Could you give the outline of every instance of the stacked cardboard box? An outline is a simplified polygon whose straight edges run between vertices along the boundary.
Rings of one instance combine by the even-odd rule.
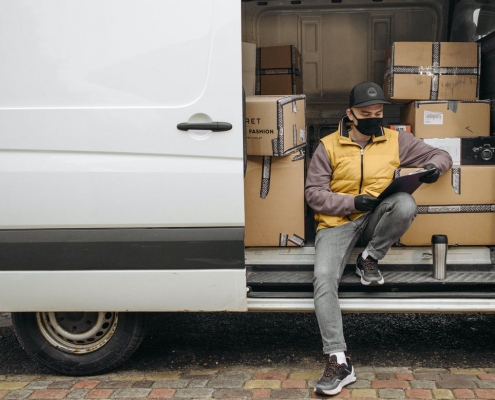
[[[495,241],[495,186],[495,157],[491,157],[495,150],[495,141],[490,136],[490,101],[479,100],[480,46],[476,43],[396,42],[388,49],[387,70],[385,77],[385,92],[389,100],[396,103],[408,103],[401,108],[401,124],[410,124],[412,133],[426,142],[449,152],[455,162],[452,170],[447,172],[434,184],[421,186],[413,195],[418,206],[418,215],[412,225],[400,240],[404,245],[429,245],[433,234],[446,234],[450,244],[469,245],[493,245]]]
[[[304,182],[306,137],[305,124],[305,95],[295,95],[293,96],[250,96],[246,98],[247,165],[245,179],[245,246],[304,246],[305,232]]]
[[[299,94],[303,94],[303,86],[301,68],[301,55],[295,46],[291,45],[282,46],[262,47],[257,49],[256,70],[256,95],[278,95]]]

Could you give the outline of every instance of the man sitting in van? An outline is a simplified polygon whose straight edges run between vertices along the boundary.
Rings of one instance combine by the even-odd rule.
[[[349,256],[355,246],[364,247],[364,251],[356,258],[356,272],[363,285],[382,285],[384,280],[377,263],[408,229],[416,215],[416,204],[411,194],[399,192],[382,199],[377,197],[393,180],[395,170],[400,167],[416,167],[432,170],[431,174],[420,179],[425,183],[433,183],[452,166],[452,159],[447,152],[428,145],[408,132],[399,132],[382,127],[384,104],[388,104],[381,87],[369,81],[355,86],[350,93],[350,103],[337,131],[323,138],[314,153],[308,171],[305,192],[307,201],[314,211],[318,223],[315,246],[316,252],[313,283],[315,309],[327,362],[323,375],[316,385],[315,390],[318,394],[333,395],[340,393],[343,387],[355,381],[356,377],[351,361],[345,354],[347,349],[343,334],[342,320],[338,296],[338,286]]]

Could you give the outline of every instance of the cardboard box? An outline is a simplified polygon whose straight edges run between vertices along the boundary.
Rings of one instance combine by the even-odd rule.
[[[242,81],[246,96],[255,95],[256,85],[256,44],[243,42],[242,45]]]
[[[388,100],[395,103],[404,103],[416,100],[475,100],[479,99],[480,79],[480,44],[472,42],[394,42],[386,51],[386,64],[384,82],[384,91]]]
[[[275,156],[283,156],[301,149],[305,147],[306,143],[305,118],[305,95],[294,95],[292,96],[251,96],[246,98],[246,114],[247,154],[252,155]]]
[[[387,125],[386,127],[390,129],[398,131],[402,131],[406,132],[411,133],[411,126],[408,124],[395,124],[391,125]]]
[[[443,150],[448,152],[452,158],[453,164],[456,165],[461,165],[461,138],[436,138],[430,139],[426,138],[422,140],[428,144],[432,146]]]
[[[414,101],[405,106],[401,107],[401,115],[400,119],[401,123],[407,124],[411,125],[412,133],[419,138],[441,138],[489,136],[490,112],[490,103],[487,99],[483,101]]]
[[[451,213],[421,214],[417,215],[411,226],[405,234],[401,237],[400,242],[406,245],[415,246],[430,246],[432,234],[443,234],[448,236],[448,245],[481,245],[486,246],[495,244],[495,212],[480,212],[474,213],[464,212],[462,213]]]
[[[245,234],[245,246],[300,246],[304,245],[305,231],[304,215],[305,211],[304,194],[304,154],[298,156],[290,155],[285,157],[253,156],[248,156],[245,180],[245,213],[246,217]]]
[[[303,94],[303,86],[302,77],[294,73],[292,74],[258,75],[256,83],[256,95],[278,95]]]
[[[412,194],[418,206],[470,205],[477,204],[495,204],[495,166],[471,166],[455,166],[450,170],[446,172],[433,184],[423,184]],[[403,168],[399,171],[401,176],[416,170],[416,168]]]
[[[261,47],[257,49],[257,61],[259,70],[290,69],[301,70],[301,55],[298,49],[293,45],[285,45],[281,46]]]
[[[480,99],[490,99],[495,100],[495,31],[478,40],[481,46],[481,64],[482,66],[480,80],[481,81],[480,88]],[[491,122],[490,131],[492,135],[495,135],[495,101],[492,101],[491,112]]]

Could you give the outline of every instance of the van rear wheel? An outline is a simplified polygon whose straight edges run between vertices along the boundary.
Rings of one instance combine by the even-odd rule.
[[[116,368],[126,361],[139,346],[145,337],[145,326],[144,315],[137,313],[95,312],[32,312],[28,313],[12,313],[12,321],[17,338],[26,352],[43,365],[59,373],[75,376],[92,375],[100,374]]]

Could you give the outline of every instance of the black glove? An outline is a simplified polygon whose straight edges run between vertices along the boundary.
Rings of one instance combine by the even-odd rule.
[[[420,180],[423,183],[433,183],[437,181],[440,176],[440,172],[437,167],[433,164],[429,163],[423,168],[426,170],[430,170],[435,169],[435,171],[428,175],[421,177]]]
[[[381,203],[382,199],[377,198],[367,195],[359,195],[354,198],[354,206],[356,210],[361,211],[371,211],[373,210]]]

